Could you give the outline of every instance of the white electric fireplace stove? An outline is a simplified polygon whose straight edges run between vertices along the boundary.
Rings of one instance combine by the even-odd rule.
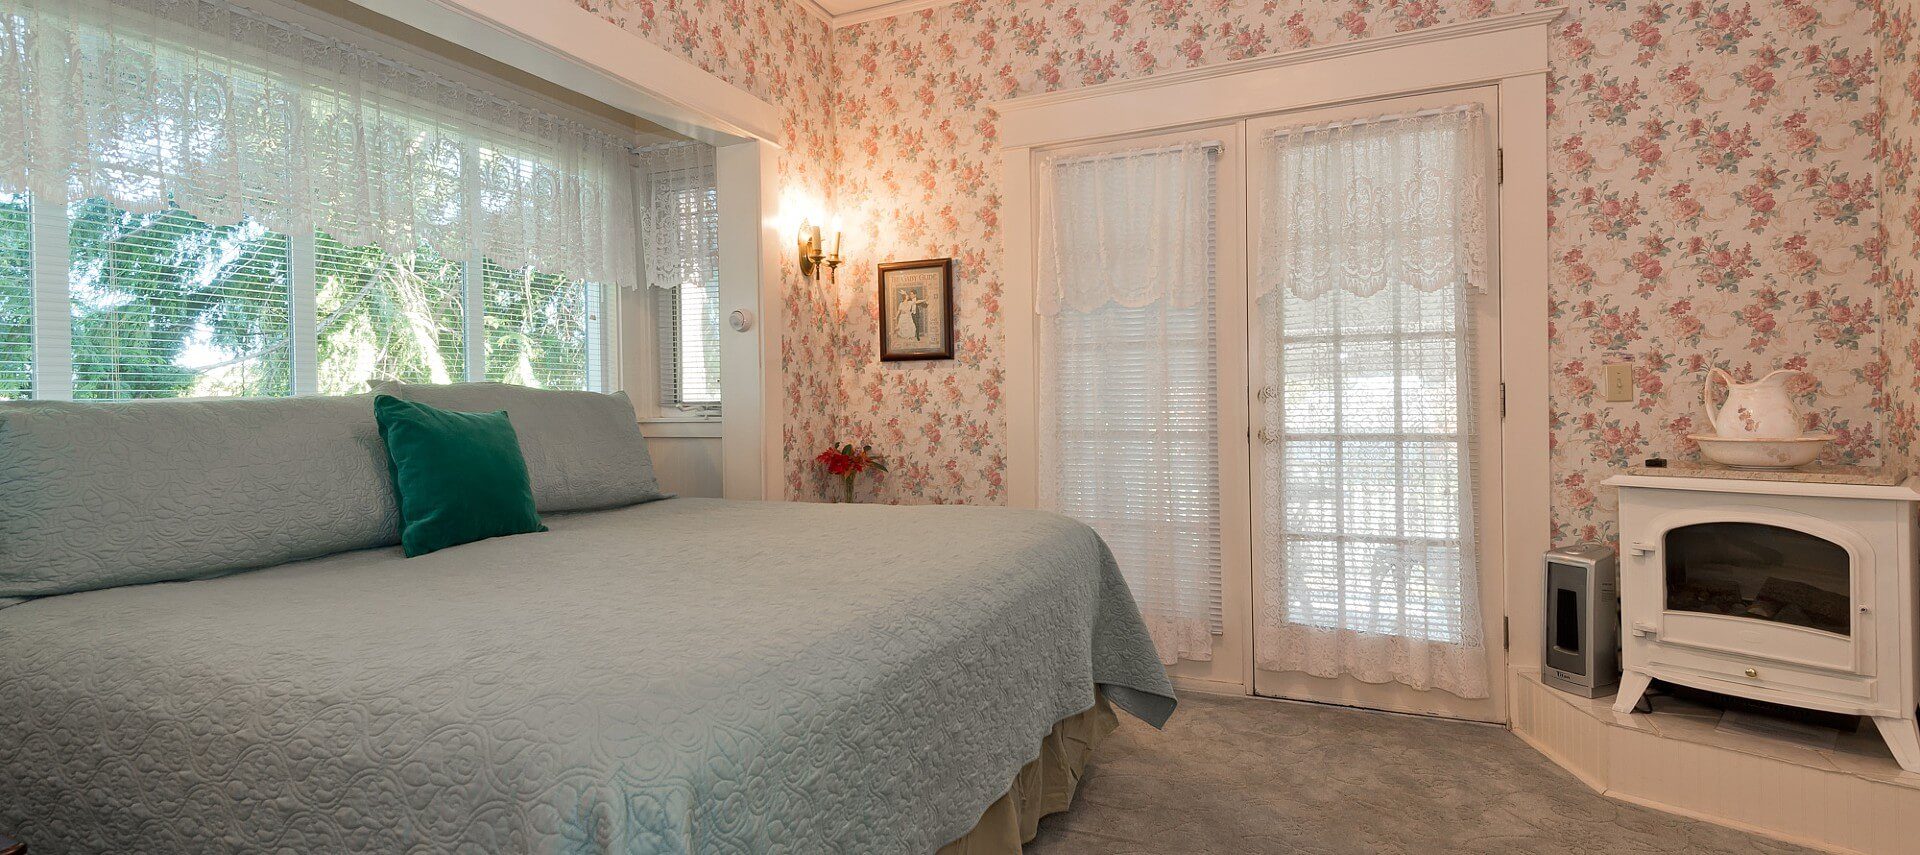
[[[1915,517],[1920,479],[1903,481],[1893,474],[1854,471],[1766,472],[1700,468],[1653,469],[1637,467],[1604,483],[1620,488],[1620,574],[1623,674],[1614,710],[1631,713],[1652,679],[1780,704],[1871,717],[1902,768],[1920,773],[1920,730],[1916,730],[1916,556]]]

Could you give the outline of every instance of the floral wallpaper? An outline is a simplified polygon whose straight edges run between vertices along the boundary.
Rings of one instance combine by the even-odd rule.
[[[1880,162],[1883,209],[1881,221],[1885,260],[1885,279],[1883,352],[1886,358],[1887,418],[1885,448],[1890,463],[1915,471],[1916,403],[1920,397],[1920,316],[1915,313],[1915,278],[1920,275],[1920,204],[1916,203],[1915,163],[1916,143],[1920,141],[1920,49],[1915,46],[1914,29],[1920,18],[1920,0],[1884,0],[1881,19],[1877,27],[1882,79],[1881,94],[1885,124]]]
[[[1874,0],[1574,1],[1556,26],[1551,93],[1552,413],[1555,540],[1611,538],[1614,496],[1598,484],[1615,468],[1653,453],[1691,459],[1704,369],[1711,359],[1743,376],[1782,366],[1807,368],[1818,379],[1798,385],[1812,426],[1838,432],[1833,461],[1877,465],[1885,365],[1881,352],[1876,143],[1879,131]],[[840,432],[900,457],[874,498],[905,502],[1004,502],[1003,309],[997,269],[999,181],[994,100],[1520,10],[1521,0],[963,0],[954,4],[834,31],[838,202],[859,251],[835,296],[847,326],[835,355],[842,371]],[[876,363],[871,262],[948,254],[958,257],[958,359],[905,366]],[[1601,365],[1615,359],[1635,363],[1636,399],[1608,404],[1598,392]]]
[[[1841,434],[1830,463],[1904,463],[1920,396],[1920,337],[1911,328],[1920,208],[1910,202],[1920,58],[1910,46],[1915,0],[1571,0],[1554,33],[1551,90],[1552,460],[1555,542],[1612,537],[1614,495],[1598,485],[1614,468],[1653,454],[1691,460],[1704,370],[1711,361],[1746,377],[1785,365],[1813,372],[1797,389],[1813,427]],[[969,0],[831,31],[790,0],[575,0],[613,23],[671,49],[789,112],[783,179],[825,200],[844,220],[849,259],[836,280],[811,288],[789,270],[784,345],[788,493],[802,499],[828,494],[811,457],[830,440],[869,443],[891,459],[892,472],[861,487],[865,501],[1005,502],[1004,309],[997,265],[1001,179],[992,101],[1532,8],[1536,0]],[[957,258],[957,359],[922,363],[878,363],[874,263],[948,255]],[[1602,364],[1617,359],[1635,364],[1635,400],[1609,404],[1598,392]]]

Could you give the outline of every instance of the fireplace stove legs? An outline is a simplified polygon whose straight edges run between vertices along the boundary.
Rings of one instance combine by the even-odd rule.
[[[1920,733],[1913,718],[1884,717],[1876,716],[1872,719],[1901,768],[1910,772],[1920,772]]]
[[[1652,680],[1649,675],[1628,670],[1623,673],[1617,690],[1616,700],[1613,706],[1614,711],[1623,714],[1632,713]]]

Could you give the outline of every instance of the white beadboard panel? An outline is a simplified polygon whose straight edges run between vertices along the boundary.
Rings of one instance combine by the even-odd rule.
[[[1513,727],[1515,734],[1596,790],[1612,798],[1712,822],[1825,851],[1866,855],[1912,855],[1920,850],[1920,787],[1862,771],[1848,771],[1810,751],[1803,756],[1777,747],[1759,752],[1665,736],[1639,718],[1615,716],[1600,702],[1577,698],[1543,686],[1534,671],[1512,671]]]
[[[688,497],[720,497],[722,492],[721,440],[717,438],[652,435],[646,440],[660,486],[665,491]]]
[[[1597,791],[1605,792],[1608,775],[1607,726],[1586,713],[1547,695],[1545,687],[1536,680],[1527,680],[1514,671],[1510,697],[1514,699],[1513,730],[1521,739]]]

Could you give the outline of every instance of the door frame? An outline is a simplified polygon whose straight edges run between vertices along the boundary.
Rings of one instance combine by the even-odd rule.
[[[1549,547],[1551,528],[1549,459],[1548,340],[1549,307],[1547,83],[1551,26],[1565,8],[1553,7],[998,102],[1005,194],[1002,206],[1006,323],[1007,486],[1010,506],[1035,507],[1038,493],[1037,313],[1033,312],[1037,257],[1038,160],[1044,149],[1288,112],[1482,85],[1497,86],[1504,179],[1499,188],[1500,345],[1507,414],[1499,426],[1502,455],[1500,532],[1505,581],[1507,629],[1487,626],[1488,644],[1523,639],[1508,650],[1507,670],[1539,666],[1540,646],[1524,642],[1542,632],[1543,584],[1539,574],[1526,572]],[[1229,621],[1227,629],[1246,637],[1218,644],[1204,675],[1175,666],[1175,684],[1183,689],[1250,694],[1254,683],[1250,622]],[[1250,567],[1223,567],[1223,585],[1252,588]],[[1493,674],[1490,679],[1507,684],[1509,675]]]

